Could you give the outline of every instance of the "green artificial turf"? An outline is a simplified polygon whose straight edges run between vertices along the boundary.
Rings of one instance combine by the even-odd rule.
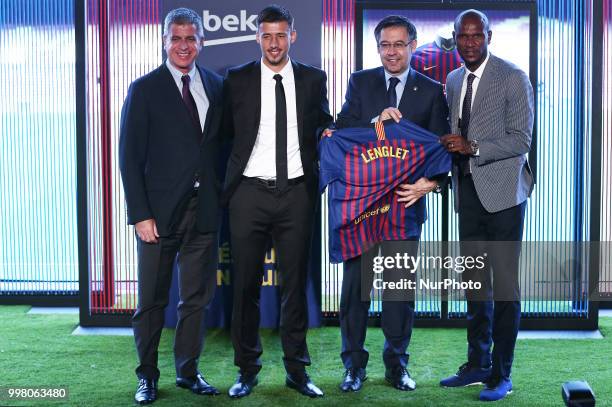
[[[369,328],[366,347],[370,350],[369,377],[360,393],[342,394],[337,387],[344,372],[339,358],[340,336],[338,327],[311,329],[308,339],[313,366],[308,370],[313,379],[326,393],[324,399],[310,400],[285,387],[279,338],[276,332],[262,329],[264,352],[262,360],[264,366],[259,378],[260,383],[249,398],[238,400],[230,400],[225,393],[237,375],[229,336],[226,331],[212,330],[208,334],[200,366],[206,378],[224,393],[216,397],[197,396],[175,386],[172,356],[172,330],[165,330],[162,337],[159,358],[161,373],[159,399],[154,406],[196,406],[213,405],[256,406],[337,405],[377,405],[444,406],[483,405],[477,398],[480,387],[445,389],[438,387],[438,379],[454,372],[465,359],[466,342],[464,329],[415,329],[410,347],[411,357],[409,370],[418,384],[415,392],[401,392],[391,388],[384,381],[384,369],[380,355],[383,339],[381,329]],[[79,322],[77,315],[27,315],[27,306],[0,306],[0,386],[68,386],[70,399],[56,402],[19,402],[0,400],[0,406],[46,405],[97,406],[132,406],[136,381],[133,371],[136,364],[136,356],[132,337],[100,336],[76,336],[70,335]],[[513,374],[515,393],[494,406],[562,406],[560,387],[564,381],[575,379],[587,380],[596,394],[598,406],[612,405],[612,318],[600,318],[600,326],[604,340],[520,340],[517,345]]]

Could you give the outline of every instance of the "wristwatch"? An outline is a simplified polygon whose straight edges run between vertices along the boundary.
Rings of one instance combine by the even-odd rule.
[[[479,155],[479,148],[478,141],[476,140],[469,140],[470,149],[471,151],[471,155],[475,156]]]

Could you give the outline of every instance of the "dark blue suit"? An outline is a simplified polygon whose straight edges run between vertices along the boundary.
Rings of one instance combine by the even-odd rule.
[[[216,171],[219,152],[223,79],[213,72],[198,67],[199,72],[209,104],[203,129],[195,125],[169,68],[164,64],[131,84],[122,109],[119,148],[119,162],[127,205],[128,223],[133,224],[149,219],[154,219],[160,237],[157,243],[147,243],[137,238],[138,260],[138,305],[133,318],[134,335],[140,363],[136,371],[139,378],[156,379],[160,376],[157,366],[158,346],[164,322],[164,310],[167,304],[174,264],[178,256],[180,299],[174,349],[176,375],[185,378],[195,376],[203,341],[205,307],[213,298],[217,265],[220,181]],[[199,189],[194,189],[196,180],[200,183]]]
[[[127,207],[128,223],[133,224],[146,219],[155,219],[161,237],[172,232],[180,218],[182,207],[193,189],[195,177],[199,177],[201,186],[198,198],[197,225],[200,232],[216,231],[218,227],[219,201],[221,183],[216,170],[219,153],[223,78],[211,71],[198,67],[209,103],[203,132],[194,126],[175,82],[168,68],[163,64],[155,70],[133,82],[130,87],[122,109],[119,151],[119,160]]]
[[[364,346],[370,302],[368,294],[371,288],[371,278],[361,279],[362,256],[344,262],[344,272],[342,285],[340,311],[340,320],[342,339],[342,350],[341,357],[346,368],[366,368],[369,356]],[[449,133],[448,108],[444,95],[442,85],[411,69],[407,77],[403,93],[397,107],[404,118],[440,136]],[[345,102],[337,118],[336,127],[341,128],[366,126],[388,106],[386,94],[387,86],[383,67],[353,73],[350,79]],[[381,324],[386,339],[383,351],[383,359],[387,368],[405,367],[408,363],[407,349],[410,339],[414,316],[414,301],[383,301]],[[382,245],[383,255],[392,255],[400,249],[415,256],[418,246],[416,241]],[[422,215],[420,219],[425,219],[425,199],[420,199],[415,205],[416,211]],[[363,256],[364,268],[371,270],[371,253]],[[368,286],[362,286],[362,281],[367,282]]]

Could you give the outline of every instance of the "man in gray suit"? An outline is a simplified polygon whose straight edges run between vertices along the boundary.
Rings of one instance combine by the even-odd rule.
[[[455,153],[452,177],[456,210],[459,215],[459,229],[462,255],[486,256],[485,268],[464,273],[463,278],[481,281],[481,290],[466,291],[468,330],[468,360],[456,374],[442,380],[440,384],[445,387],[457,387],[486,382],[486,387],[480,392],[480,400],[489,401],[502,399],[513,390],[510,375],[520,318],[520,293],[518,285],[518,268],[526,202],[533,188],[534,181],[526,156],[530,150],[534,113],[533,90],[527,75],[514,65],[489,53],[488,48],[492,35],[487,17],[477,10],[466,10],[455,19],[454,35],[458,51],[466,66],[449,73],[446,87],[453,133],[442,137],[441,141],[449,152]],[[491,282],[491,268],[494,276]]]

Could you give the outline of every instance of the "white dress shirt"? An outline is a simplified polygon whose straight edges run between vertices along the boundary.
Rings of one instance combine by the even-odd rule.
[[[209,106],[209,101],[206,95],[201,77],[197,68],[195,66],[188,74],[190,78],[190,91],[195,101],[198,112],[198,114],[202,132],[203,131]],[[167,59],[166,64],[175,82],[182,97],[182,92],[183,84],[181,79],[184,73],[179,70]]]
[[[273,77],[277,74],[266,66],[262,58],[261,65],[261,107],[259,128],[253,149],[243,175],[249,177],[256,177],[269,180],[276,178],[276,100],[275,91],[276,81]],[[287,154],[288,176],[289,180],[304,175],[301,161],[298,131],[295,83],[291,61],[289,60],[279,73],[283,77],[282,82],[284,89],[286,101],[287,123]]]
[[[470,111],[472,107],[476,96],[479,83],[487,63],[489,59],[489,54],[483,62],[476,70],[472,72],[466,68],[466,71],[463,80],[461,91],[459,111],[459,118],[461,118],[463,107],[463,102],[467,89],[467,79],[470,73],[474,74],[475,77],[472,83],[472,97]]]

